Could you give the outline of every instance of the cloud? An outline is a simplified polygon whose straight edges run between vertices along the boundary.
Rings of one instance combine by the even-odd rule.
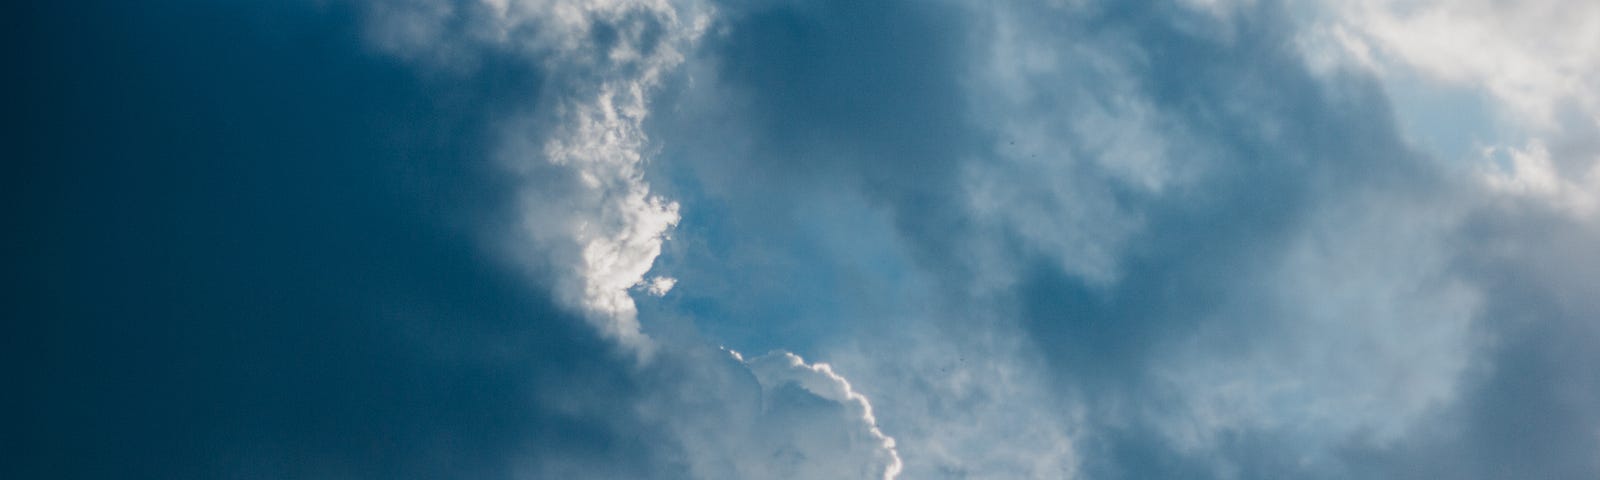
[[[1423,426],[1435,409],[1457,401],[1482,345],[1477,323],[1481,294],[1470,279],[1455,276],[1451,234],[1465,214],[1450,203],[1465,181],[1407,146],[1394,128],[1381,93],[1356,78],[1316,77],[1294,51],[1280,48],[1292,34],[1287,13],[1270,4],[1238,5],[1226,19],[1197,20],[1170,6],[1098,6],[1058,9],[1019,6],[1006,27],[1039,44],[1072,46],[1009,56],[1037,80],[996,84],[1060,103],[1016,125],[1051,125],[1067,139],[1051,165],[1082,165],[1070,175],[1038,175],[1034,165],[994,183],[1009,192],[1048,191],[1060,206],[1030,209],[1022,201],[999,202],[1019,227],[999,239],[1031,244],[1125,225],[1091,244],[1057,250],[1072,258],[1112,257],[1115,275],[1086,275],[1084,269],[1045,269],[1023,256],[1011,270],[1023,320],[1065,388],[1087,403],[1086,474],[1098,477],[1199,476],[1203,477],[1312,476],[1341,466],[1334,452],[1348,442],[1392,443]],[[1105,117],[1118,118],[1117,135],[1097,134],[1074,142],[1073,129]],[[1060,233],[1030,233],[1027,229],[1097,213],[1114,221],[1087,220]],[[1084,25],[1078,28],[1030,27],[1032,23]],[[1127,142],[1126,148],[1093,147],[1108,142]]]
[[[856,10],[830,2],[765,6],[730,11],[688,70],[694,78],[659,129],[679,142],[662,153],[680,164],[660,169],[701,189],[683,198],[687,209],[716,208],[716,224],[762,240],[759,258],[845,258],[874,251],[881,264],[744,264],[801,279],[800,286],[763,292],[758,303],[829,297],[824,308],[877,326],[841,325],[781,311],[762,317],[764,328],[797,332],[816,345],[870,337],[874,346],[915,345],[897,336],[1026,338],[1022,351],[993,348],[973,352],[1009,369],[1038,354],[1042,368],[1016,370],[1067,414],[1023,418],[1055,424],[1040,435],[1062,435],[1086,477],[1211,477],[1335,476],[1355,468],[1342,453],[1352,447],[1400,450],[1437,428],[1440,412],[1466,403],[1483,377],[1500,326],[1487,316],[1496,294],[1459,265],[1474,253],[1460,244],[1485,190],[1476,173],[1443,164],[1407,141],[1380,83],[1358,71],[1322,69],[1295,46],[1297,13],[1270,1],[1207,6],[1215,15],[1194,18],[1190,5],[1010,4],[912,6],[890,2]],[[897,434],[909,472],[936,458],[950,462],[941,474],[995,467],[1005,450],[943,455],[938,445],[1002,434],[958,431],[921,413],[960,391],[941,378],[982,369],[888,368],[907,361],[866,346],[846,357],[870,378],[887,423]],[[738,259],[743,246],[719,249],[713,232],[690,225],[678,238],[707,242],[675,253],[681,265]],[[919,291],[876,289],[872,300],[839,302],[815,282],[843,272],[848,285],[914,284]],[[695,284],[684,284],[683,298],[719,298]],[[981,375],[975,391],[1012,392]],[[734,265],[693,276],[741,275]],[[938,364],[938,347],[912,356]],[[1012,460],[1008,471],[1040,473]],[[820,212],[873,211],[861,217]],[[750,327],[734,318],[724,331]],[[895,18],[893,31],[873,26]],[[836,250],[827,238],[848,237]]]
[[[40,11],[42,25],[83,17],[117,27],[86,36],[32,31],[54,56],[85,51],[69,64],[38,58],[31,108],[56,104],[25,145],[30,179],[50,189],[24,189],[31,232],[19,245],[42,254],[16,267],[34,281],[16,307],[38,321],[19,325],[6,350],[25,393],[6,405],[30,420],[5,424],[28,459],[4,466],[7,478],[181,477],[504,478],[719,478],[737,471],[770,472],[765,478],[841,478],[840,471],[878,479],[889,463],[882,434],[861,419],[865,398],[837,401],[794,386],[765,393],[750,371],[706,344],[670,343],[644,366],[602,331],[634,302],[592,305],[590,301],[622,298],[642,278],[673,212],[651,196],[636,170],[643,148],[631,113],[648,82],[624,79],[614,85],[642,90],[611,95],[527,53],[454,38],[455,22],[423,29],[474,54],[469,69],[428,64],[435,55],[385,57],[365,49],[375,12],[351,7],[197,5],[174,3]],[[565,227],[565,220],[590,220],[590,230],[552,228],[554,240],[530,245],[543,262],[533,272],[485,247],[524,227]],[[560,175],[510,176],[493,160],[550,146],[566,156],[564,165],[531,158],[525,163]],[[556,223],[534,226],[519,201],[531,195],[555,202]],[[715,446],[761,445],[811,458],[739,456],[753,451]],[[726,413],[753,404],[752,423],[729,432]],[[90,83],[114,65],[139,79]],[[85,122],[100,125],[95,142],[70,143]],[[532,137],[533,150],[506,148],[513,133]],[[214,22],[151,21],[181,12]],[[79,145],[54,157],[38,154],[54,143]],[[657,275],[648,287],[664,294],[673,282]],[[609,187],[583,184],[586,172]]]
[[[666,295],[676,283],[676,279],[669,277],[657,276],[644,281],[640,284],[646,292],[654,296],[661,297]]]
[[[540,69],[491,54],[481,56],[479,74],[441,85],[364,48],[358,10],[336,6],[155,2],[138,5],[92,3],[33,9],[29,21],[48,27],[27,31],[40,50],[28,62],[27,105],[40,113],[18,160],[29,166],[27,200],[7,207],[32,212],[20,248],[40,254],[14,263],[20,292],[8,302],[25,321],[6,322],[7,371],[19,393],[6,401],[6,443],[19,456],[0,467],[5,478],[326,478],[513,478],[513,461],[582,463],[591,478],[639,477],[656,471],[648,430],[606,420],[638,397],[623,361],[606,355],[605,343],[546,291],[484,252],[475,236],[495,224],[512,187],[486,167],[496,133],[489,119],[507,113],[506,102],[540,86]],[[541,393],[581,385],[591,410],[568,413],[536,401]],[[67,28],[88,21],[98,28]]]
[[[1385,68],[1412,68],[1438,80],[1486,89],[1524,122],[1545,127],[1559,121],[1562,109],[1576,107],[1591,123],[1600,122],[1600,98],[1588,79],[1600,70],[1600,64],[1591,53],[1600,46],[1600,9],[1590,4],[1554,1],[1507,3],[1483,1],[1453,2],[1371,1],[1331,3],[1320,7],[1330,11],[1332,27],[1346,33],[1344,37],[1345,46],[1381,55]]]
[[[649,112],[649,98],[666,74],[682,61],[681,50],[692,44],[704,28],[708,12],[691,2],[639,1],[623,2],[500,2],[461,6],[447,2],[411,2],[397,7],[381,4],[373,8],[374,42],[404,59],[448,58],[458,49],[505,50],[548,72],[546,89],[526,118],[509,126],[501,155],[508,168],[527,178],[521,197],[525,238],[508,247],[516,255],[556,275],[564,300],[582,308],[601,331],[647,357],[653,346],[641,331],[630,289],[643,283],[669,231],[679,221],[678,204],[651,193],[642,171],[648,140],[641,126]],[[552,186],[551,176],[565,180]],[[421,67],[438,67],[424,60]]]
[[[1600,90],[1590,79],[1600,74],[1600,63],[1592,52],[1600,48],[1600,7],[1568,2],[1406,2],[1368,1],[1318,4],[1305,37],[1332,62],[1356,63],[1376,74],[1397,97],[1453,87],[1490,100],[1491,111],[1468,114],[1501,126],[1493,136],[1472,139],[1471,151],[1482,154],[1468,161],[1491,165],[1485,177],[1492,194],[1532,195],[1551,207],[1586,218],[1592,211],[1584,194],[1600,156]],[[1397,98],[1402,115],[1423,116],[1430,107],[1410,105],[1404,98]],[[1449,118],[1431,122],[1462,130],[1475,119]]]
[[[1020,340],[1021,352],[979,343],[984,362],[954,368],[970,385],[939,380],[950,370],[886,368],[906,361],[867,347],[832,350],[859,365],[894,408],[880,415],[929,438],[901,437],[891,457],[934,462],[904,469],[946,475],[986,471],[1045,476],[1066,471],[1091,477],[1331,475],[1367,467],[1348,463],[1347,451],[1401,451],[1419,444],[1493,376],[1485,359],[1504,327],[1486,316],[1500,301],[1464,263],[1461,233],[1476,221],[1485,191],[1583,192],[1529,153],[1512,156],[1512,177],[1476,177],[1433,160],[1407,141],[1380,83],[1360,70],[1327,69],[1300,49],[1295,13],[1276,3],[1109,5],[839,3],[718,5],[718,16],[691,22],[666,3],[620,10],[553,9],[519,15],[518,4],[491,4],[503,32],[489,37],[560,73],[504,150],[529,181],[521,206],[539,260],[577,274],[562,289],[611,337],[645,349],[632,289],[665,293],[645,278],[663,250],[664,233],[685,218],[713,223],[677,232],[691,244],[669,255],[679,297],[714,307],[653,306],[652,313],[687,316],[690,330],[749,327],[753,341],[820,348],[855,334],[889,332],[949,347],[953,336]],[[854,430],[853,422],[795,420],[830,415],[850,396],[804,382],[770,382],[775,374],[752,362],[763,399],[755,409],[739,373],[708,362],[692,341],[657,367],[685,377],[644,383],[667,392],[637,403],[684,450],[688,475],[849,476],[883,460],[854,440],[847,449],[813,451],[818,439]],[[1041,440],[1040,445],[953,455],[949,445],[995,443],[1000,430],[960,430],[938,419],[898,413],[939,411],[930,397],[965,392],[1070,404],[1065,413],[1016,404],[1022,414],[1002,418],[984,403],[967,407]],[[672,416],[697,404],[743,406],[738,421]],[[671,180],[676,204],[659,199],[644,177]],[[760,289],[747,280],[762,274],[795,279]],[[810,460],[821,456],[846,469],[823,475]],[[530,37],[515,36],[524,21],[549,27]],[[652,144],[673,164],[646,166]],[[651,108],[646,94],[659,88],[670,106]],[[867,414],[868,438],[889,438]],[[938,349],[913,349],[912,358],[939,359]],[[646,12],[637,24],[617,11]],[[806,333],[773,341],[771,331]],[[1041,464],[1018,450],[1052,458]]]
[[[18,371],[15,476],[565,478],[1589,478],[1600,472],[1600,387],[1585,366],[1596,363],[1595,151],[1588,9],[1468,2],[962,2],[434,1],[205,5],[176,1],[30,9],[23,62],[19,179],[2,191],[20,224],[13,301],[26,320],[6,327],[4,359]],[[1472,49],[1434,40],[1448,33]]]
[[[1588,170],[1566,175],[1559,171],[1551,158],[1550,151],[1540,142],[1534,139],[1526,148],[1508,147],[1488,147],[1483,156],[1493,158],[1503,155],[1510,157],[1509,165],[1503,169],[1492,169],[1484,175],[1484,180],[1492,192],[1515,198],[1530,199],[1581,219],[1593,219],[1597,206],[1596,192],[1600,192],[1600,162],[1591,163]]]
[[[809,394],[844,405],[853,410],[859,411],[859,420],[865,427],[870,438],[877,442],[885,459],[882,469],[882,479],[889,480],[897,478],[905,467],[896,449],[896,440],[886,435],[879,427],[870,402],[865,396],[855,391],[848,380],[833,371],[832,367],[825,363],[808,364],[800,357],[790,352],[777,351],[746,360],[735,351],[729,350],[732,356],[749,366],[773,404],[783,405],[783,396],[792,394],[788,390],[796,386]]]
[[[1043,379],[1041,357],[1029,354],[1028,341],[1009,329],[979,330],[963,323],[1004,320],[963,316],[943,317],[936,311],[914,313],[906,323],[894,322],[879,334],[863,336],[872,339],[832,349],[828,355],[866,388],[870,387],[874,405],[883,408],[878,422],[895,433],[897,447],[904,457],[906,478],[1077,478],[1080,466],[1079,428],[1085,424],[1079,404],[1057,395]],[[936,333],[941,328],[965,332],[958,339]]]
[[[519,202],[524,232],[511,247],[515,255],[529,257],[537,268],[554,270],[557,293],[589,316],[602,335],[630,349],[641,361],[636,380],[652,390],[632,406],[639,414],[616,421],[655,426],[666,432],[667,449],[682,452],[681,474],[694,478],[895,478],[902,467],[892,439],[879,430],[869,402],[826,364],[806,364],[790,352],[747,361],[762,387],[754,390],[742,379],[750,374],[705,356],[706,346],[693,340],[662,344],[642,332],[632,291],[637,287],[656,297],[664,296],[678,280],[660,275],[647,279],[669,230],[679,222],[679,205],[652,193],[643,166],[651,149],[643,125],[650,113],[650,98],[706,26],[708,9],[693,3],[633,2],[488,3],[492,18],[468,29],[499,29],[482,48],[508,48],[548,73],[546,91],[527,117],[510,121],[501,155],[508,167],[526,178]],[[572,475],[583,468],[554,462],[524,467],[541,475]],[[584,413],[581,397],[551,401]],[[457,38],[419,43],[456,45]],[[434,22],[449,23],[452,17],[435,15]],[[434,57],[401,53],[401,58]],[[450,10],[436,5],[425,11]]]

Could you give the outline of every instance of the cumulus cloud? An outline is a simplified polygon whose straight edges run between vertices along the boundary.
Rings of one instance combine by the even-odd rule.
[[[865,426],[870,437],[877,442],[886,460],[882,468],[883,480],[892,480],[900,475],[904,467],[903,463],[896,449],[896,440],[888,436],[880,429],[870,401],[852,387],[849,381],[835,372],[829,363],[808,364],[798,355],[784,351],[777,351],[746,360],[735,351],[730,351],[731,355],[748,365],[773,403],[781,405],[782,392],[795,386],[812,395],[841,404],[852,410],[859,411],[859,421]]]
[[[638,436],[644,445],[618,454],[635,462],[643,460],[651,471],[624,475],[651,478],[687,478],[870,479],[895,478],[900,464],[894,441],[876,425],[872,403],[826,364],[809,364],[784,351],[747,359],[730,350],[711,348],[680,348],[661,348],[649,364],[627,369],[624,375],[637,394],[619,399],[597,396],[582,383],[540,393],[540,406],[578,418],[599,417],[618,431]],[[530,477],[573,476],[580,478],[608,478],[619,469],[594,458],[538,455],[518,464],[518,472]]]
[[[1502,124],[1504,132],[1476,140],[1469,148],[1483,155],[1468,160],[1484,164],[1489,193],[1531,197],[1549,207],[1584,217],[1593,211],[1587,196],[1600,156],[1600,88],[1592,79],[1600,75],[1600,6],[1582,2],[1546,1],[1513,3],[1481,1],[1450,2],[1373,0],[1356,2],[1308,2],[1313,11],[1307,33],[1309,49],[1329,62],[1353,64],[1377,74],[1398,96],[1418,88],[1404,85],[1419,77],[1426,90],[1459,89],[1490,100],[1493,110],[1474,114],[1481,119],[1443,118],[1444,128],[1464,129],[1471,122]],[[1426,108],[1400,103],[1401,114],[1427,115]]]
[[[1487,167],[1483,178],[1492,191],[1514,197],[1520,197],[1536,201],[1579,218],[1594,219],[1600,192],[1600,160],[1589,162],[1587,170],[1565,174],[1557,168],[1547,147],[1536,140],[1523,148],[1506,146],[1485,148],[1484,157],[1494,159],[1510,157],[1508,164],[1502,167]]]
[[[403,36],[447,31],[443,26],[417,27],[418,18],[439,23],[468,22],[467,31],[434,40],[379,43],[401,49],[468,43],[474,49],[507,49],[546,72],[546,90],[522,117],[508,120],[501,156],[508,169],[524,178],[519,204],[523,232],[509,248],[539,268],[551,269],[561,297],[586,314],[604,336],[623,344],[644,360],[632,375],[651,390],[633,405],[636,415],[613,420],[624,425],[657,426],[665,432],[666,448],[683,456],[671,466],[690,478],[785,478],[790,479],[895,478],[903,467],[893,440],[878,427],[870,402],[827,364],[808,364],[792,353],[780,352],[745,360],[732,368],[696,342],[662,344],[643,333],[633,291],[661,297],[676,286],[677,278],[659,275],[647,278],[671,229],[680,221],[679,204],[652,193],[644,165],[652,149],[643,127],[651,111],[650,99],[706,27],[710,8],[690,2],[487,2],[476,15],[450,15],[447,7],[423,3],[421,12],[398,16]],[[573,475],[584,466],[547,459],[523,468],[538,475]],[[556,395],[545,402],[561,411],[588,412],[586,395]],[[422,58],[424,68],[435,55],[406,55],[402,58]],[[376,22],[393,21],[394,14],[383,11]]]
[[[1042,359],[1029,353],[1028,342],[1012,329],[999,328],[976,330],[965,323],[1003,319],[944,316],[932,310],[915,314],[915,322],[968,333],[955,338],[898,322],[887,330],[899,335],[872,335],[872,342],[854,342],[830,351],[837,364],[851,368],[853,377],[872,389],[874,404],[884,409],[879,422],[892,427],[905,462],[905,478],[1080,478],[1079,431],[1085,424],[1081,403],[1055,393],[1042,374]]]
[[[478,4],[423,2],[377,7],[374,15],[377,44],[406,58],[449,58],[453,52],[433,49],[504,49],[547,71],[547,92],[531,105],[529,116],[509,127],[501,156],[509,169],[527,178],[521,198],[525,244],[508,247],[528,261],[555,270],[564,299],[583,309],[603,333],[647,355],[652,347],[640,327],[630,289],[643,284],[670,229],[679,221],[678,204],[653,194],[641,168],[648,155],[648,140],[641,126],[649,113],[649,98],[704,28],[709,12],[692,2],[642,1],[608,2],[531,2],[489,1]],[[656,282],[649,288],[663,295],[670,284]],[[552,184],[550,177],[560,177],[566,182]]]
[[[640,283],[639,286],[643,287],[647,293],[659,297],[664,296],[675,286],[677,281],[673,277],[657,276]]]
[[[1320,7],[1332,10],[1331,27],[1346,47],[1383,62],[1385,67],[1410,67],[1441,81],[1464,84],[1484,89],[1506,104],[1510,113],[1535,126],[1550,127],[1560,122],[1565,108],[1576,108],[1589,123],[1600,122],[1600,97],[1591,79],[1600,71],[1600,62],[1593,53],[1600,48],[1600,7],[1586,2],[1544,1],[1510,3],[1487,1],[1412,1],[1370,0],[1354,2],[1330,2]]]
[[[677,204],[652,195],[640,169],[646,141],[640,125],[647,113],[648,96],[665,72],[681,60],[679,45],[696,37],[694,17],[682,21],[669,3],[554,4],[555,22],[540,18],[526,19],[517,14],[546,12],[545,6],[518,4],[518,11],[502,4],[502,27],[517,30],[528,28],[542,30],[552,22],[558,29],[556,62],[598,63],[598,78],[582,76],[578,80],[595,83],[578,89],[575,98],[558,100],[558,124],[543,147],[543,161],[574,169],[584,191],[579,200],[587,206],[574,212],[580,217],[569,221],[571,239],[581,246],[576,281],[581,283],[580,301],[608,334],[639,348],[648,348],[639,328],[636,309],[627,289],[641,283],[658,255],[667,230],[678,221]],[[531,214],[526,229],[537,231],[550,228],[550,218]],[[584,42],[601,34],[595,29],[612,29],[611,45]],[[524,202],[571,202],[569,198],[548,198],[535,191]]]

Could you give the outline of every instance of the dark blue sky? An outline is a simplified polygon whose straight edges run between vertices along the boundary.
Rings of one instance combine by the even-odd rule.
[[[622,470],[635,461],[636,437],[583,417],[557,416],[523,405],[535,390],[580,382],[625,399],[631,392],[617,362],[597,352],[597,339],[538,288],[482,253],[476,232],[502,205],[507,189],[483,160],[487,123],[507,96],[538,87],[538,71],[511,63],[461,84],[434,84],[364,47],[354,9],[173,2],[29,5],[11,110],[22,117],[13,123],[6,206],[17,225],[9,239],[7,323],[8,404],[6,471],[9,478],[302,478],[328,475],[367,478],[487,478],[508,475],[507,456],[600,458]]]
[[[1210,2],[700,1],[152,1],[6,6],[7,170],[0,193],[10,222],[1,350],[7,373],[0,478],[1484,478],[1600,478],[1600,265],[1599,89],[1578,81],[1600,67],[1523,41],[1526,32],[1600,27],[1600,10],[1550,0],[1521,7],[1423,2],[1415,11],[1308,1]],[[1425,40],[1425,31],[1457,32],[1517,77]]]

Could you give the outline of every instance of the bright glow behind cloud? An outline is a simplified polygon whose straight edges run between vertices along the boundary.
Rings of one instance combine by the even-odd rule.
[[[794,383],[814,394],[833,401],[854,405],[860,410],[861,420],[868,428],[870,435],[877,440],[888,459],[882,475],[883,480],[893,480],[899,476],[904,466],[896,447],[895,439],[883,433],[879,426],[870,401],[867,397],[855,391],[848,380],[833,371],[831,365],[824,363],[807,364],[799,355],[785,351],[777,351],[747,360],[736,351],[726,350],[735,358],[749,366],[766,389],[772,389],[787,383]]]

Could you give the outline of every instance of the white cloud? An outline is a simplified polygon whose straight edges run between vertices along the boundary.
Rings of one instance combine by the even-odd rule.
[[[683,49],[693,44],[709,21],[709,9],[695,1],[638,0],[486,0],[479,4],[427,1],[373,6],[376,44],[402,57],[458,69],[471,67],[472,62],[451,58],[474,47],[511,52],[544,69],[547,93],[528,97],[540,100],[528,118],[510,124],[502,154],[509,169],[527,179],[522,199],[524,235],[510,249],[527,261],[554,270],[561,300],[581,310],[602,333],[647,357],[654,344],[642,333],[630,289],[644,282],[670,230],[679,221],[678,204],[654,194],[643,173],[649,143],[643,128],[651,93],[683,59]],[[661,276],[649,285],[648,292],[662,296],[673,282]],[[458,20],[470,24],[463,32],[450,29]]]
[[[709,21],[709,8],[692,1],[622,0],[554,1],[487,0],[477,5],[422,1],[376,8],[375,42],[401,57],[456,73],[475,67],[472,61],[453,59],[453,53],[482,49],[510,52],[543,70],[544,92],[529,92],[534,102],[521,118],[506,120],[500,156],[506,168],[524,182],[518,205],[522,229],[508,247],[518,259],[553,273],[558,298],[585,314],[603,335],[620,343],[642,360],[631,373],[646,388],[628,416],[608,418],[630,431],[659,427],[668,437],[660,451],[678,453],[670,465],[695,478],[757,478],[811,480],[855,478],[895,479],[903,468],[894,440],[879,428],[871,402],[827,364],[809,364],[790,352],[778,352],[748,360],[724,348],[738,363],[711,356],[695,344],[661,344],[642,333],[632,291],[663,297],[678,283],[674,277],[649,274],[669,232],[679,222],[678,204],[654,194],[643,172],[651,147],[644,130],[651,94],[684,59],[683,50],[692,45]],[[574,414],[588,410],[587,394],[581,391],[544,393],[542,400],[549,408]],[[533,475],[588,475],[586,461],[557,460],[521,467]],[[452,31],[451,23],[466,19],[468,31]]]
[[[1600,121],[1600,88],[1594,79],[1600,76],[1600,3],[1551,0],[1509,2],[1485,0],[1364,0],[1351,2],[1331,2],[1326,6],[1336,17],[1335,24],[1352,35],[1350,45],[1363,45],[1397,66],[1412,67],[1439,80],[1478,86],[1492,92],[1526,123],[1547,127],[1558,120],[1559,108],[1573,103],[1588,113],[1590,121]]]
[[[875,336],[870,344],[856,343],[830,354],[873,390],[875,403],[885,410],[879,417],[899,434],[899,449],[907,461],[905,477],[918,479],[967,478],[1065,479],[1079,477],[1080,461],[1076,435],[1083,419],[1083,404],[1073,397],[1051,390],[1034,346],[1014,326],[995,318],[940,318],[932,315],[918,319],[926,328],[895,328],[896,335]]]
[[[562,35],[551,41],[557,45],[553,62],[589,63],[599,56],[600,75],[579,77],[580,81],[595,83],[579,88],[577,97],[560,101],[559,125],[544,146],[542,160],[574,169],[591,203],[577,213],[584,216],[569,234],[582,247],[581,262],[576,266],[581,292],[575,301],[584,307],[604,333],[643,350],[649,345],[640,328],[629,288],[641,283],[659,254],[667,232],[679,219],[677,204],[653,195],[641,171],[647,140],[641,126],[648,112],[648,96],[664,74],[683,60],[678,48],[698,37],[701,19],[680,20],[676,6],[663,1],[607,2],[515,3],[507,7],[500,20],[508,30],[526,31],[530,22],[536,30],[553,24]],[[593,31],[600,22],[615,30],[614,45],[595,45]],[[666,29],[660,45],[648,44],[650,28]],[[529,230],[550,228],[539,215],[530,215]]]
[[[1600,204],[1600,156],[1588,163],[1587,171],[1580,174],[1563,176],[1552,159],[1549,151],[1542,142],[1536,140],[1524,147],[1489,147],[1484,149],[1484,156],[1492,162],[1497,158],[1508,158],[1506,167],[1491,169],[1482,176],[1491,190],[1513,197],[1538,201],[1579,218],[1593,219]]]
[[[664,296],[676,285],[677,281],[674,277],[656,276],[640,283],[639,286],[644,288],[646,292],[653,296],[660,297]]]
[[[882,473],[883,480],[892,480],[900,474],[904,466],[897,450],[895,439],[883,433],[879,426],[870,400],[855,390],[847,379],[837,374],[828,363],[807,364],[804,359],[793,353],[784,351],[776,351],[744,361],[756,375],[766,390],[771,391],[786,384],[794,384],[817,396],[859,409],[861,422],[866,425],[871,436],[878,441],[889,460]],[[738,353],[730,350],[735,358],[743,358]]]
[[[649,424],[660,425],[669,434],[677,463],[687,478],[754,478],[788,480],[893,479],[902,467],[894,439],[878,428],[872,403],[826,364],[811,364],[785,351],[747,358],[730,349],[691,348],[661,350],[657,360],[645,368],[650,389],[635,407],[639,417]]]
[[[1488,175],[1488,191],[1543,202],[1547,207],[1581,216],[1592,211],[1595,172],[1600,160],[1600,90],[1600,14],[1600,2],[1544,0],[1510,2],[1487,0],[1365,0],[1307,2],[1317,9],[1304,41],[1307,53],[1322,65],[1356,64],[1391,84],[1391,94],[1408,90],[1403,84],[1414,75],[1432,84],[1427,89],[1463,88],[1482,93],[1497,108],[1483,115],[1511,127],[1507,138],[1482,139],[1488,144],[1452,146],[1490,151],[1482,159],[1492,164],[1499,153],[1510,157],[1511,168]],[[1443,108],[1433,105],[1414,106],[1400,100],[1397,105],[1403,115],[1429,115],[1412,109]]]

